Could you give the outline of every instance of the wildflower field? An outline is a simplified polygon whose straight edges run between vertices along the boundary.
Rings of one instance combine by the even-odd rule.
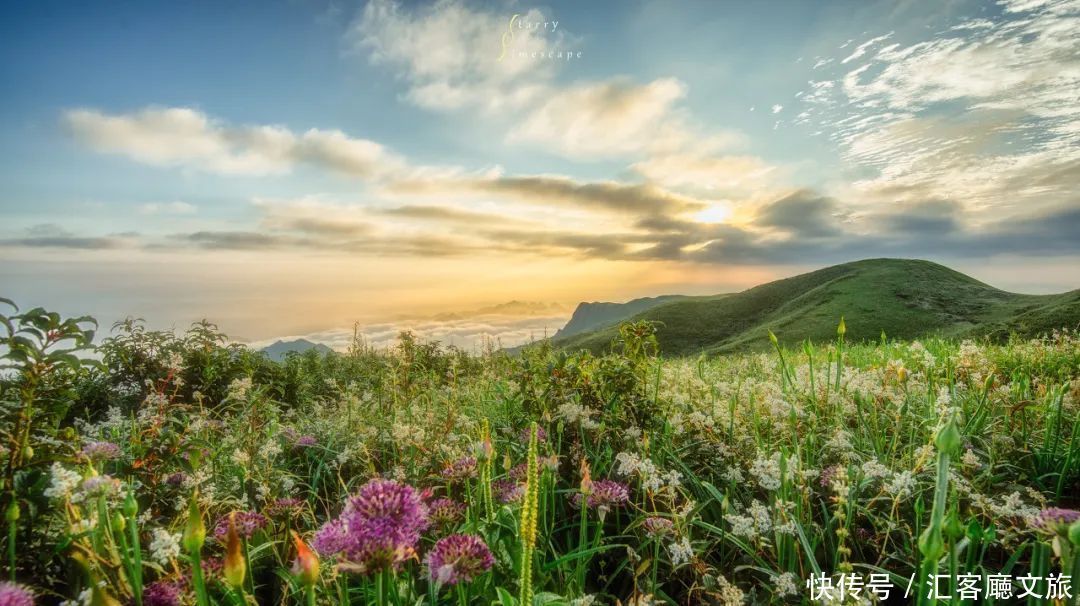
[[[513,356],[499,351],[472,354],[403,336],[395,350],[376,351],[358,342],[345,354],[293,355],[281,364],[229,341],[210,324],[197,324],[184,334],[150,331],[136,321],[122,323],[95,342],[90,318],[66,319],[39,309],[21,312],[5,304],[0,327],[5,342],[0,400],[5,525],[0,604],[186,604],[573,605],[872,603],[960,602],[965,583],[977,578],[980,604],[1025,602],[1070,604],[1068,579],[1080,573],[1080,352],[1080,337],[1070,332],[993,344],[949,341],[845,343],[843,321],[833,342],[787,346],[763,333],[763,352],[668,360],[657,354],[654,324],[624,324],[608,355],[559,352],[539,344]],[[1001,575],[1032,580],[1001,587],[991,596],[989,579]],[[865,587],[846,586],[842,576],[865,578]],[[814,596],[827,579],[837,592]]]

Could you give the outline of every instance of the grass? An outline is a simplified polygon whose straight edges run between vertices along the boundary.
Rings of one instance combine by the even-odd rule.
[[[355,346],[342,355],[292,354],[281,364],[229,342],[205,322],[180,335],[124,323],[89,356],[92,322],[32,310],[0,317],[7,333],[0,401],[9,564],[5,575],[49,604],[87,592],[93,604],[238,604],[521,605],[808,603],[807,580],[858,574],[888,585],[899,601],[912,575],[1069,574],[1080,546],[1080,409],[1080,338],[1073,332],[993,343],[942,339],[851,343],[852,322],[826,342],[788,345],[781,324],[771,351],[707,357],[662,357],[656,326],[640,322],[621,326],[609,354],[565,353],[543,344],[513,356],[497,352],[477,356],[404,337],[390,352]],[[859,278],[833,275],[827,289]]]
[[[1021,295],[1001,291],[938,264],[925,261],[892,259],[874,259],[839,265],[762,285],[736,294],[683,299],[658,305],[621,321],[647,320],[659,323],[658,339],[662,351],[668,355],[712,354],[763,348],[767,331],[771,330],[791,346],[807,339],[817,342],[831,340],[837,319],[844,316],[848,326],[848,339],[853,342],[878,340],[882,332],[892,338],[909,339],[932,336],[959,338],[985,336],[1003,339],[1010,334],[1039,335],[1055,328],[1080,326],[1080,290],[1058,295]],[[556,341],[558,347],[568,350],[585,349],[598,353],[606,349],[617,334],[617,326],[611,326]]]

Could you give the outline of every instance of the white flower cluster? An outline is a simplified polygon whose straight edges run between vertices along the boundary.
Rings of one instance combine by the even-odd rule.
[[[781,453],[777,452],[768,457],[759,456],[752,464],[749,471],[750,475],[754,477],[759,485],[766,490],[773,491],[778,490],[781,486],[782,482],[781,473]],[[788,458],[787,463],[787,468],[789,475],[796,466],[797,461],[793,456]]]
[[[180,552],[180,535],[170,533],[166,530],[161,528],[155,528],[153,531],[153,536],[149,546],[151,559],[166,568],[173,559],[179,556]]]
[[[567,402],[560,405],[557,410],[558,416],[570,424],[580,424],[582,428],[587,430],[594,429],[599,425],[591,418],[596,414],[595,411],[583,405],[571,402]]]
[[[795,574],[791,572],[786,572],[779,575],[772,575],[772,581],[773,587],[777,597],[785,597],[798,595],[800,587]]]
[[[80,592],[76,599],[72,600],[65,600],[59,603],[59,606],[91,606],[93,599],[93,592],[92,588],[86,588]],[[105,581],[100,581],[98,585],[105,586]]]
[[[837,429],[829,439],[825,442],[824,446],[825,450],[840,453],[847,453],[854,450],[848,433],[842,429]]]
[[[694,552],[688,538],[684,537],[679,540],[671,543],[667,547],[673,568],[689,562],[693,558]]]
[[[925,348],[925,347],[920,341],[913,341],[908,348],[913,357],[921,361],[926,368],[930,368],[934,367],[937,361],[935,356]]]
[[[911,495],[915,487],[915,479],[911,471],[905,470],[894,474],[891,480],[885,484],[884,488],[887,493],[898,499],[905,498]]]
[[[234,379],[228,387],[227,399],[238,400],[242,400],[246,398],[253,386],[252,379],[248,377],[238,379]]]
[[[617,466],[616,473],[625,476],[637,476],[643,488],[652,492],[657,492],[665,487],[676,488],[681,485],[682,474],[673,470],[665,472],[659,469],[654,462],[649,459],[640,457],[636,454],[629,452],[620,452],[616,457]]]
[[[50,469],[50,486],[44,491],[44,495],[48,498],[59,499],[71,496],[74,491],[78,486],[82,479],[81,475],[75,472],[64,468],[60,463],[54,462]]]
[[[880,479],[887,478],[893,475],[891,470],[876,459],[872,459],[862,464],[861,471],[864,477],[868,479]]]
[[[772,528],[772,522],[770,513],[767,507],[759,501],[754,500],[748,509],[746,515],[731,513],[725,514],[725,519],[732,527],[731,531],[734,535],[752,539],[769,532]]]

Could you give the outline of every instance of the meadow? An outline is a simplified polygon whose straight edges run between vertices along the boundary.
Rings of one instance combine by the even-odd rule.
[[[660,356],[655,323],[623,323],[605,354],[556,350],[545,343],[511,355],[496,350],[473,354],[403,336],[397,348],[377,352],[358,339],[347,353],[292,355],[281,364],[232,342],[207,322],[180,334],[150,330],[134,319],[111,328],[95,347],[93,320],[4,306],[1,411],[5,581],[0,587],[0,605],[69,604],[160,606],[184,604],[573,605],[873,603],[960,603],[977,586],[979,603],[1070,603],[1068,579],[1080,571],[1080,335],[1066,331],[993,342],[948,340],[847,342],[843,320],[828,341],[785,347],[783,335],[759,334],[765,352],[674,358]]]

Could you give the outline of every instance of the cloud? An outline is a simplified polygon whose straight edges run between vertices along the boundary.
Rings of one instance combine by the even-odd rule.
[[[963,21],[922,39],[903,40],[901,36],[879,36],[862,43],[839,64],[832,65],[832,79],[822,79],[820,69],[810,89],[801,96],[806,108],[799,122],[819,128],[836,142],[845,160],[872,174],[853,183],[854,195],[867,202],[888,201],[952,200],[986,216],[1011,206],[1026,211],[1050,211],[1070,202],[1080,182],[1080,96],[1080,38],[1074,35],[1080,16],[1080,5],[1074,0],[1000,1],[1000,14]]]
[[[516,301],[480,309],[426,317],[412,317],[391,321],[358,325],[359,332],[366,345],[380,349],[395,346],[401,332],[407,330],[423,342],[438,341],[445,345],[451,345],[470,351],[477,351],[489,346],[500,347],[515,347],[552,335],[568,321],[571,310],[565,305],[532,303],[526,306]],[[262,348],[278,340],[292,340],[301,338],[326,345],[338,351],[345,351],[353,344],[354,328],[350,326],[297,335],[284,336],[248,343],[251,348]]]
[[[919,235],[948,236],[962,229],[959,219],[961,207],[956,201],[934,200],[919,203],[904,205],[897,209],[891,210],[880,218],[886,233],[893,233]]]
[[[571,223],[535,224],[493,221],[469,221],[455,212],[415,207],[402,215],[400,207],[374,209],[309,200],[255,204],[263,215],[257,227],[246,229],[207,229],[160,238],[123,234],[103,237],[73,234],[52,225],[37,226],[16,237],[0,239],[0,246],[23,248],[105,249],[125,247],[161,250],[296,251],[328,256],[448,257],[481,258],[497,254],[544,258],[563,257],[617,261],[676,261],[730,265],[840,262],[864,257],[891,256],[978,259],[1000,255],[1028,256],[1080,254],[1080,241],[1074,236],[1080,228],[1080,209],[1066,208],[968,225],[961,220],[965,212],[962,205],[944,199],[894,204],[864,212],[853,212],[835,199],[810,190],[797,190],[761,205],[748,223],[700,223],[677,213],[643,212],[627,225],[599,224],[595,227]]]
[[[196,206],[182,201],[174,201],[172,202],[156,202],[143,204],[139,206],[139,213],[147,215],[184,215],[195,214],[198,210]]]
[[[785,196],[765,206],[757,212],[756,225],[763,227],[776,228],[788,232],[794,237],[805,238],[819,238],[835,236],[841,233],[838,223],[844,218],[836,200],[805,190],[801,190]]]
[[[583,52],[583,42],[567,34],[567,29],[521,28],[523,24],[548,22],[557,18],[532,9],[520,14],[480,9],[457,0],[443,0],[430,5],[410,6],[390,0],[371,0],[345,38],[351,47],[367,52],[372,63],[389,67],[407,84],[406,100],[432,111],[471,111],[504,128],[506,143],[532,145],[576,159],[613,158],[728,146],[738,138],[731,132],[713,132],[690,120],[679,105],[687,91],[684,83],[674,78],[660,78],[642,84],[623,77],[567,83],[559,82],[559,71],[569,63],[535,57],[561,51]]]
[[[391,191],[415,195],[443,195],[453,191],[477,194],[493,194],[534,204],[568,206],[585,209],[642,213],[666,213],[699,210],[707,206],[704,201],[664,189],[651,184],[631,184],[612,181],[584,182],[561,176],[482,176],[419,180],[404,180],[391,183],[388,187]]]
[[[408,85],[407,99],[416,105],[432,110],[445,111],[471,107],[492,111],[519,108],[542,94],[555,71],[555,65],[549,61],[531,61],[519,58],[517,52],[531,53],[557,47],[567,39],[561,32],[549,33],[510,26],[511,13],[500,14],[474,9],[461,2],[443,1],[412,8],[387,0],[370,0],[346,37],[352,47],[369,52],[371,62],[395,68]],[[545,20],[539,11],[532,9],[518,16],[520,22],[541,22]],[[503,58],[503,37],[509,30],[513,35],[506,40],[508,53]]]
[[[65,112],[64,121],[77,140],[98,151],[121,154],[140,162],[162,166],[181,166],[228,174],[265,174],[285,172],[290,166],[289,150],[294,144],[294,136],[280,127],[228,128],[215,123],[198,111],[186,108],[147,108],[131,114],[109,115],[90,109],[76,109]]]
[[[142,163],[159,166],[186,168],[220,174],[265,175],[286,173],[301,163],[356,177],[377,177],[403,168],[402,159],[374,141],[352,138],[339,131],[311,129],[299,135],[281,126],[231,126],[215,120],[194,109],[150,107],[132,113],[111,115],[90,109],[74,109],[63,113],[64,123],[78,141],[99,152],[119,154]]]
[[[758,157],[741,155],[712,155],[687,152],[655,155],[631,165],[631,169],[649,181],[663,186],[712,192],[734,197],[743,196],[775,186],[782,171]]]
[[[686,86],[675,78],[663,78],[641,86],[625,80],[618,80],[581,84],[551,93],[508,134],[507,141],[536,143],[570,157],[607,157],[633,155],[652,150],[667,151],[683,147],[693,137],[677,118],[672,116],[675,103],[686,95]]]
[[[378,211],[387,216],[426,220],[438,222],[458,223],[474,225],[487,224],[501,224],[515,221],[514,220],[500,215],[463,210],[444,206],[416,205],[405,205],[383,209]]]
[[[19,248],[45,248],[83,250],[106,250],[124,248],[133,246],[136,234],[120,234],[105,236],[76,235],[54,224],[40,224],[28,228],[19,236],[7,238],[0,238],[0,247]]]

